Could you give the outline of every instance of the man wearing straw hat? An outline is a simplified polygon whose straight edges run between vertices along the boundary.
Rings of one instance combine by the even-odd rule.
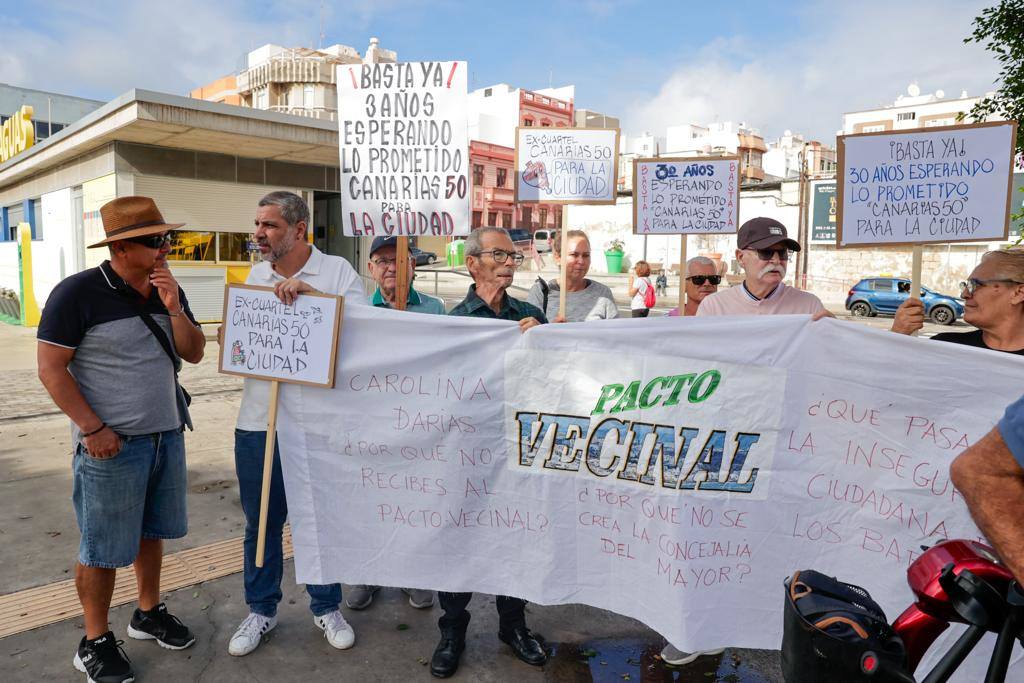
[[[121,197],[100,208],[106,238],[90,247],[108,246],[110,260],[64,279],[48,297],[37,333],[39,378],[59,408],[71,419],[73,438],[73,501],[81,535],[75,581],[84,614],[85,632],[72,663],[92,681],[134,681],[131,665],[107,623],[117,568],[134,564],[138,588],[138,605],[126,629],[130,638],[156,641],[163,648],[178,650],[192,646],[196,638],[160,601],[160,577],[164,539],[182,538],[187,532],[186,499],[187,482],[183,429],[191,425],[186,396],[176,380],[182,359],[195,364],[203,358],[205,339],[190,310],[184,294],[166,264],[173,231],[182,224],[167,224],[150,197]]]

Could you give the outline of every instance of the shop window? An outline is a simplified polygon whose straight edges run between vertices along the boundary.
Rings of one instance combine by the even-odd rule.
[[[496,187],[503,188],[505,187],[507,178],[507,169],[501,168],[496,169]]]
[[[512,227],[512,213],[503,212],[501,218],[502,223],[501,227],[508,229]]]
[[[37,198],[29,201],[32,208],[32,240],[43,240],[43,215],[41,198]]]
[[[538,212],[539,214],[539,226],[543,228],[547,226],[547,222],[548,208],[539,208]]]
[[[216,262],[215,232],[181,231],[176,231],[172,247],[167,260]]]
[[[4,212],[6,215],[6,223],[7,229],[2,239],[9,241],[17,239],[17,232],[19,223],[24,222],[24,210],[23,203],[20,202],[5,208]]]
[[[487,226],[493,226],[497,225],[497,212],[488,212],[488,221]]]
[[[260,261],[259,251],[251,250],[253,243],[251,233],[233,233],[223,232],[217,233],[218,249],[218,261],[254,262]]]
[[[523,206],[521,210],[522,227],[530,228],[532,224],[532,207],[527,206]]]

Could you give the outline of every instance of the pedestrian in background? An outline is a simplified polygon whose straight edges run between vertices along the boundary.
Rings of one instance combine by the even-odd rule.
[[[668,283],[665,269],[661,269],[656,279],[656,294],[660,296],[667,296],[667,289]]]
[[[630,309],[633,318],[647,317],[656,300],[654,287],[649,278],[651,271],[650,265],[644,260],[640,260],[634,265],[635,276],[630,276],[628,288],[628,293],[631,298]]]

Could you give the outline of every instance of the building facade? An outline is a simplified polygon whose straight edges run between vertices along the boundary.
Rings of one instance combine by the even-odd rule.
[[[960,117],[968,113],[982,97],[969,97],[964,90],[957,98],[947,99],[942,89],[930,94],[921,94],[920,89],[915,83],[908,87],[906,95],[899,95],[893,103],[880,108],[846,113],[843,117],[842,134],[865,133],[956,125]]]
[[[802,135],[786,130],[779,139],[767,143],[767,150],[762,157],[762,167],[767,177],[782,179],[799,178],[802,163],[804,173],[809,176],[832,174],[836,171],[836,151],[834,147],[815,140],[806,140]]]
[[[339,65],[397,61],[397,53],[379,47],[379,40],[373,37],[364,57],[355,48],[338,44],[323,49],[287,48],[272,44],[266,44],[248,53],[244,68],[236,75],[229,75],[194,90],[189,94],[194,98],[319,119],[336,121],[338,117],[338,101],[335,69]]]
[[[768,150],[763,138],[756,129],[748,127],[743,123],[728,122],[714,123],[705,126],[694,123],[667,127],[666,135],[666,148],[663,156],[706,156],[739,155],[740,161],[741,183],[755,183],[763,181],[765,177],[762,161],[763,154]]]
[[[31,243],[34,263],[32,287],[37,301],[43,306],[52,288],[66,276],[101,263],[107,250],[86,248],[104,237],[99,208],[113,198],[138,194],[153,197],[167,221],[183,223],[168,261],[201,321],[220,320],[225,283],[244,281],[252,264],[259,256],[250,240],[257,203],[268,191],[286,189],[302,195],[312,207],[310,240],[327,253],[341,255],[359,268],[364,243],[342,234],[339,182],[338,135],[336,123],[133,89],[0,166],[0,287],[19,291],[22,285],[17,246],[12,233],[22,218],[13,211],[29,203],[36,212],[36,230]]]

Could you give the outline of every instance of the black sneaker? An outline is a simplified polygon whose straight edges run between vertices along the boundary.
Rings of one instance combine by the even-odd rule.
[[[121,647],[122,641],[115,640],[113,633],[109,631],[101,636],[91,641],[83,637],[78,647],[73,663],[77,670],[86,673],[89,683],[131,683],[135,680],[130,661]]]
[[[161,647],[173,650],[181,650],[189,647],[195,642],[195,638],[191,631],[176,617],[169,613],[163,602],[150,610],[144,612],[136,607],[126,633],[132,638],[142,640],[155,639]]]

